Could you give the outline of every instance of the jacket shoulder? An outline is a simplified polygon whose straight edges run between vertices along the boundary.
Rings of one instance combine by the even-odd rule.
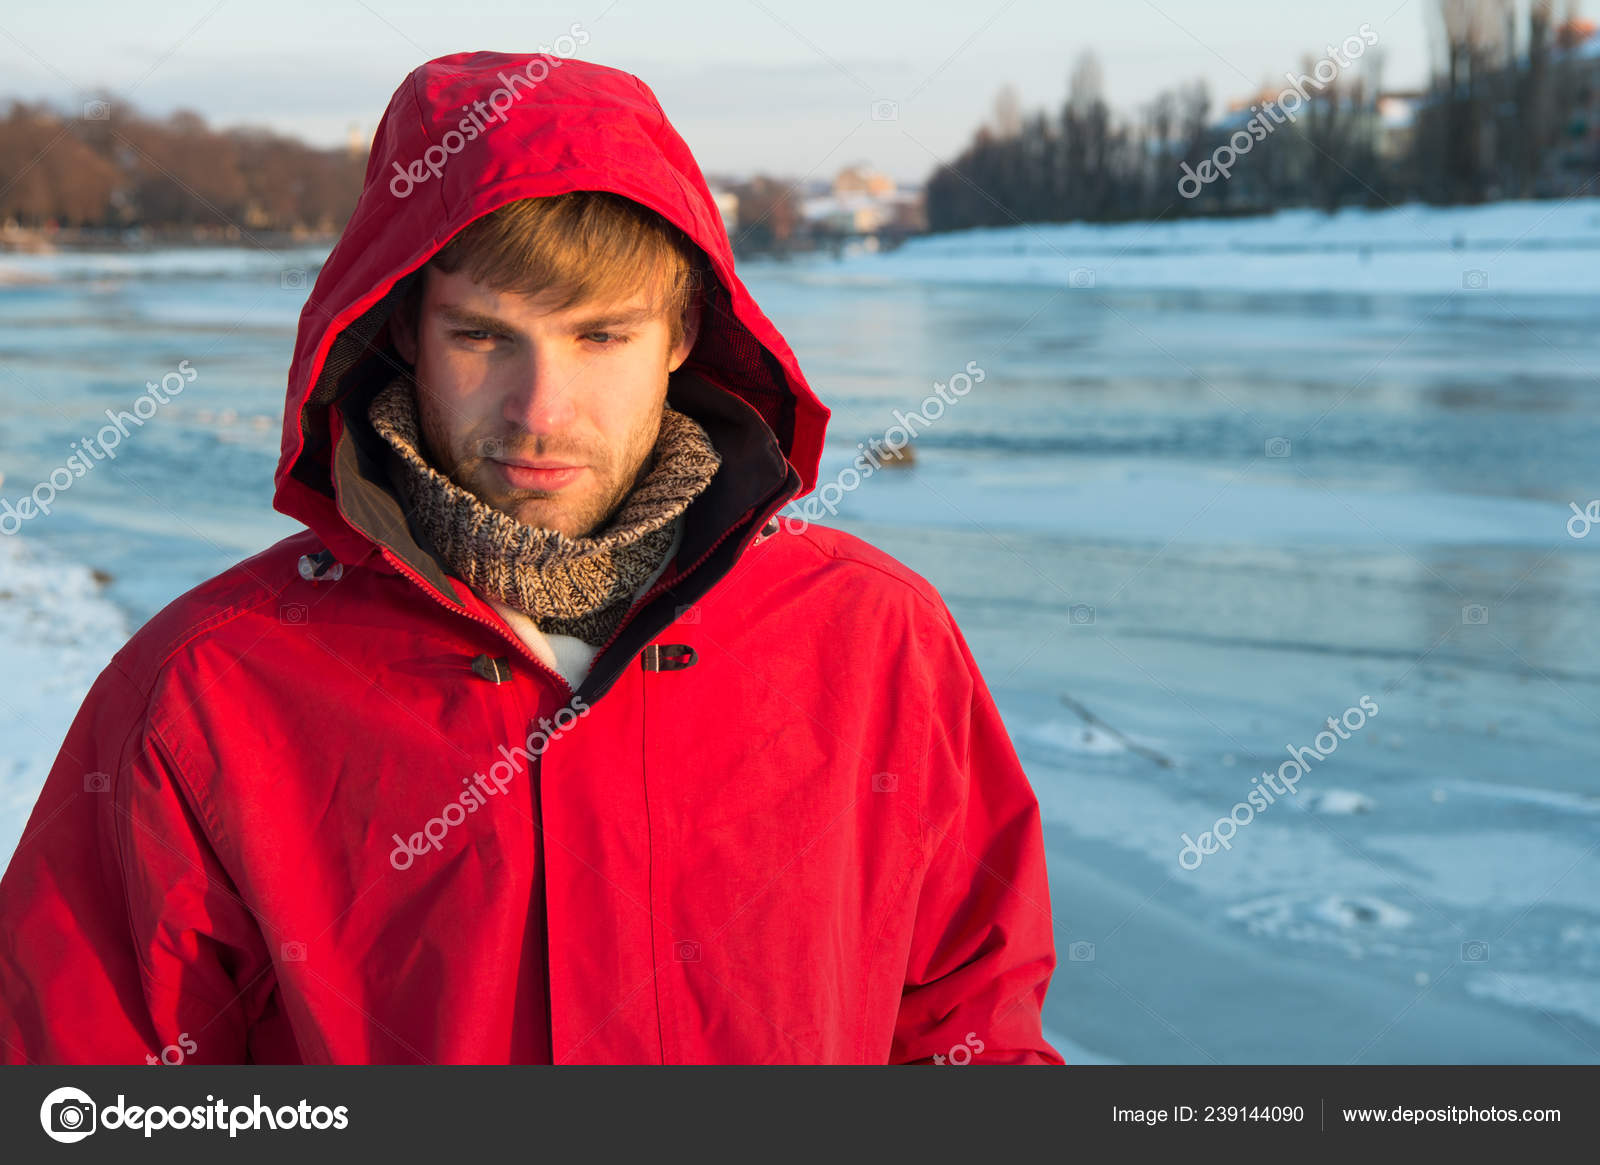
[[[945,617],[945,604],[937,589],[924,577],[881,549],[856,536],[835,528],[808,523],[799,531],[792,530],[780,519],[778,532],[771,536],[773,540],[791,546],[795,553],[811,558],[816,567],[844,571],[850,585],[900,592],[928,604]]]
[[[299,580],[298,563],[300,556],[323,549],[320,540],[310,530],[302,530],[243,560],[171,601],[134,633],[111,661],[142,691],[148,692],[166,663],[182,651],[187,644],[277,600],[286,587]]]

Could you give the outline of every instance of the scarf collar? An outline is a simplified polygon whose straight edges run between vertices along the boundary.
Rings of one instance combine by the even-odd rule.
[[[573,539],[557,531],[530,526],[487,504],[437,471],[423,454],[413,381],[407,375],[395,378],[371,400],[367,418],[398,456],[391,460],[391,478],[415,528],[429,543],[443,565],[474,589],[528,615],[544,633],[574,636],[595,647],[608,640],[626,613],[640,585],[657,572],[673,542],[676,520],[710,483],[722,460],[705,431],[694,419],[665,405],[649,471],[611,518],[590,535]]]

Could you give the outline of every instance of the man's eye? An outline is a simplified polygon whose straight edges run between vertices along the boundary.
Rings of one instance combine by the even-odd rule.
[[[627,342],[629,337],[620,333],[599,331],[586,334],[584,338],[603,346],[616,346]]]
[[[482,342],[491,340],[497,337],[496,333],[483,330],[463,330],[452,331],[452,337],[459,340],[466,340],[472,342]]]

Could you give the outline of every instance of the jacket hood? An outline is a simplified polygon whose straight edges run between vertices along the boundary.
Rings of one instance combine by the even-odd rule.
[[[289,379],[273,507],[309,526],[340,559],[355,562],[373,549],[375,522],[351,517],[364,504],[342,495],[340,465],[354,466],[371,455],[348,451],[340,438],[354,422],[345,405],[405,368],[387,341],[386,320],[411,276],[468,223],[512,201],[582,190],[608,190],[647,206],[677,226],[705,253],[712,270],[700,336],[673,383],[687,382],[702,411],[720,414],[730,434],[758,417],[768,446],[780,452],[792,494],[814,489],[829,411],[810,389],[790,348],[739,280],[721,215],[690,150],[667,120],[653,92],[635,76],[612,68],[554,55],[475,52],[436,58],[413,71],[393,95],[375,134],[358,205],[320,272],[301,315]]]

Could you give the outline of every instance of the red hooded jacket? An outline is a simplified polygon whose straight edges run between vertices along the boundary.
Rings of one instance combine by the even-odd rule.
[[[718,210],[690,153],[643,82],[624,72],[561,57],[472,53],[433,60],[406,78],[378,127],[361,199],[302,311],[289,386],[274,506],[309,527],[174,600],[115,654],[80,708],[0,887],[0,1055],[12,1062],[145,1063],[178,1047],[190,1062],[1062,1063],[1041,1033],[1040,1009],[1055,962],[1039,807],[968,647],[936,589],[894,559],[846,533],[772,517],[815,484],[827,417],[789,347],[740,283]],[[409,277],[464,225],[510,201],[581,189],[612,190],[658,211],[696,241],[714,268],[702,333],[667,398],[708,430],[724,464],[686,513],[677,556],[598,654],[578,689],[537,659],[491,607],[419,545],[384,474],[384,451],[363,406],[399,367],[383,324]]]

